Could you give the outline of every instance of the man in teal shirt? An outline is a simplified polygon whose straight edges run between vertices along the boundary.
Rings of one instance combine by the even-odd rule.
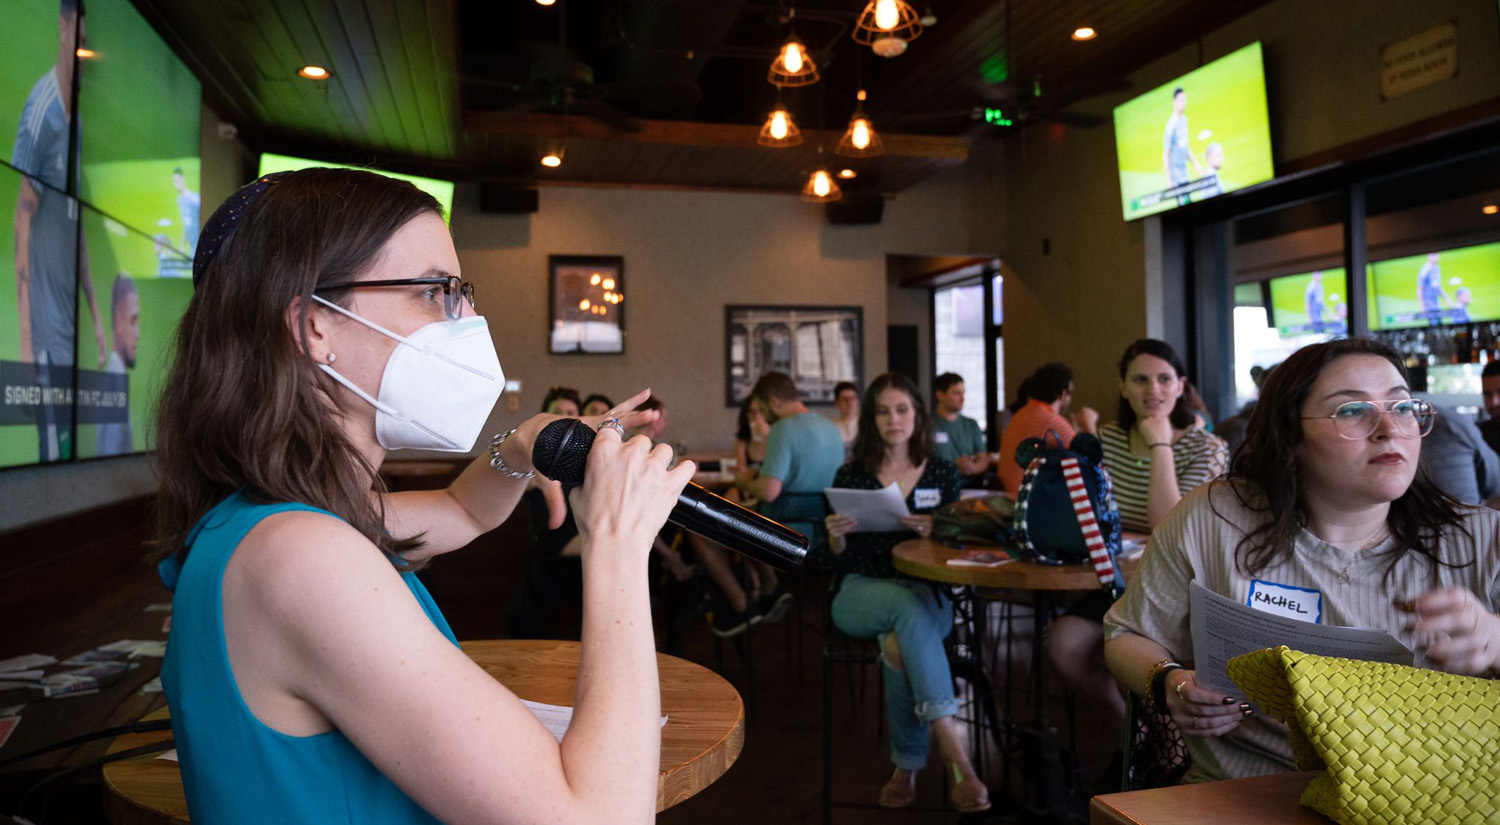
[[[939,375],[934,384],[934,414],[932,418],[934,441],[933,455],[955,463],[966,482],[964,486],[983,486],[979,482],[992,463],[985,447],[985,438],[977,422],[960,414],[965,401],[965,387],[961,376],[952,372]]]
[[[770,517],[804,533],[821,529],[825,508],[822,492],[832,484],[835,474],[844,461],[844,444],[838,427],[827,418],[810,412],[802,401],[795,383],[787,374],[769,371],[761,376],[751,393],[752,404],[759,408],[771,426],[767,439],[765,457],[757,475],[743,474],[736,483],[746,496],[761,501],[760,510]],[[776,584],[775,573],[767,566],[759,565],[763,583],[769,575],[774,589],[767,599],[766,620],[773,621],[784,615],[792,597],[783,585]]]

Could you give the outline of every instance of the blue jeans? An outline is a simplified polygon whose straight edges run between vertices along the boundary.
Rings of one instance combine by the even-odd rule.
[[[898,768],[915,771],[926,765],[928,752],[928,722],[957,713],[958,705],[943,642],[953,626],[953,608],[946,592],[929,584],[907,579],[868,578],[852,573],[846,576],[832,604],[832,617],[838,628],[850,637],[868,639],[895,632],[905,672],[893,669],[882,654],[882,671],[891,736],[891,759]]]

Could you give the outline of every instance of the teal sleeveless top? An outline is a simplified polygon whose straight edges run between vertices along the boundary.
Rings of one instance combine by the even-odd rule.
[[[174,592],[172,625],[162,669],[162,685],[169,705],[186,798],[194,825],[262,825],[266,823],[316,823],[320,825],[387,825],[438,822],[377,769],[339,730],[303,737],[279,733],[259,721],[244,702],[230,666],[223,623],[222,577],[232,553],[251,529],[267,516],[288,511],[327,512],[302,504],[256,505],[237,492],[203,516],[187,543],[191,550],[184,562],[175,556],[160,563],[161,580]],[[403,572],[402,579],[438,629],[456,645],[452,631],[429,594],[413,573]]]

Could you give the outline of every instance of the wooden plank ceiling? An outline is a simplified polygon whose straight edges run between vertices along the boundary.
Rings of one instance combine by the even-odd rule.
[[[939,18],[900,58],[880,59],[848,38],[861,0],[807,0],[792,5],[764,0],[563,0],[548,8],[528,0],[135,0],[138,7],[203,81],[205,101],[221,118],[235,124],[251,148],[459,179],[487,178],[527,186],[539,181],[794,192],[819,163],[852,167],[860,174],[845,190],[872,195],[897,192],[963,162],[977,127],[967,114],[977,105],[997,101],[1024,123],[1066,118],[1066,105],[1101,89],[1122,88],[1124,74],[1268,1],[1107,0],[915,0]],[[753,137],[779,95],[765,80],[766,67],[789,29],[801,38],[821,67],[822,82],[779,94],[805,132],[802,147],[777,149],[755,146]],[[879,158],[850,161],[831,155],[861,86],[869,91],[868,109],[888,150]],[[564,166],[546,170],[536,162],[547,149],[566,145]],[[331,79],[311,82],[295,74],[306,63],[328,67]],[[1101,32],[1093,42],[1076,43],[1068,35],[1081,24]]]

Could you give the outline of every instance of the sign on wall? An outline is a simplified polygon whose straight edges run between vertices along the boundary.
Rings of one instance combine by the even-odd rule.
[[[1383,99],[1389,99],[1421,89],[1456,76],[1458,66],[1456,22],[1448,21],[1416,34],[1382,47],[1380,56],[1381,94]]]

